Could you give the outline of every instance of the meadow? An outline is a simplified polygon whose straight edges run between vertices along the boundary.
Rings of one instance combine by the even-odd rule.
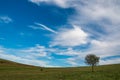
[[[105,65],[101,66],[97,66],[95,67],[95,71],[93,72],[91,72],[91,67],[76,67],[60,68],[45,68],[32,66],[20,64],[13,62],[5,60],[0,59],[0,80],[120,80],[120,64]]]

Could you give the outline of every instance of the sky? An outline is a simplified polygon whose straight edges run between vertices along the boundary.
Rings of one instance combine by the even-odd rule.
[[[0,0],[0,58],[13,61],[24,64],[39,66],[46,67],[69,67],[82,66],[86,66],[85,61],[84,59],[86,55],[91,54],[95,54],[95,55],[100,57],[100,60],[99,65],[113,64],[120,63],[120,0]]]

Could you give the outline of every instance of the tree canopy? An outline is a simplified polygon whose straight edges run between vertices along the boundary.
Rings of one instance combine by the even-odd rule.
[[[91,54],[87,54],[89,55],[86,55],[85,59],[85,63],[92,66],[92,73],[94,70],[94,66],[96,66],[99,62],[100,57],[95,56],[97,55]]]

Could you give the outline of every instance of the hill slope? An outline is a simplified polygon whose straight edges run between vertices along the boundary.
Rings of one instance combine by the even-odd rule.
[[[102,66],[95,67],[95,72],[91,72],[91,68],[89,67],[85,67],[69,68],[43,68],[31,66],[20,64],[13,62],[5,60],[0,59],[0,80],[120,80],[120,64],[118,64]]]

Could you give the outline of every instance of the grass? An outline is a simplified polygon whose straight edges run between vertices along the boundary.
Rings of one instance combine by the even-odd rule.
[[[95,72],[91,72],[91,67],[81,67],[65,68],[44,68],[31,66],[20,64],[13,62],[12,62],[5,60],[0,59],[0,80],[120,80],[120,64],[109,65],[103,66],[99,66],[95,67]]]

